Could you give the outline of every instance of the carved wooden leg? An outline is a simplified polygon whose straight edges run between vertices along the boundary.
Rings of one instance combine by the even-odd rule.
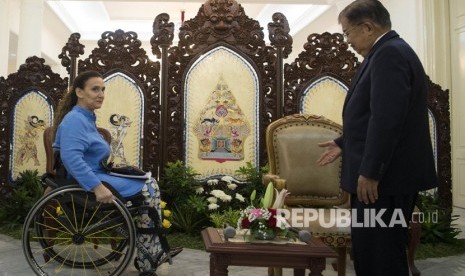
[[[228,268],[227,270],[228,265],[223,261],[222,262],[221,256],[217,255],[218,254],[211,253],[210,256],[210,276],[227,276],[228,274]]]
[[[333,260],[331,264],[334,270],[338,272],[338,276],[345,276],[346,274],[346,265],[347,251],[347,247],[343,246],[339,247],[336,247],[335,250],[336,250],[338,254],[338,258]]]
[[[296,276],[305,276],[305,269],[294,269],[293,275]]]
[[[310,262],[310,268],[309,266],[310,271],[309,276],[322,276],[322,272],[325,268],[326,264],[326,259],[324,258],[312,258]]]
[[[340,246],[342,247],[337,247],[336,250],[338,253],[337,264],[337,268],[338,276],[345,276],[346,274],[346,261],[347,255],[346,257],[347,251],[347,247],[345,246]]]
[[[418,221],[418,214],[414,213],[412,217],[412,221],[409,226],[408,233],[408,248],[407,255],[409,267],[412,275],[415,276],[420,276],[421,274],[419,270],[417,268],[414,263],[415,254],[416,250],[417,247],[420,242],[421,232],[421,226],[419,222]]]

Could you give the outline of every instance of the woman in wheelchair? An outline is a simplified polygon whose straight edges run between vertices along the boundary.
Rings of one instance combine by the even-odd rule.
[[[154,178],[144,179],[127,178],[109,175],[101,163],[110,156],[110,147],[98,131],[96,125],[96,117],[94,111],[102,106],[105,95],[105,87],[103,77],[96,71],[86,71],[76,77],[70,90],[60,102],[54,123],[55,139],[53,145],[54,152],[59,152],[61,160],[69,178],[73,178],[84,190],[93,192],[97,201],[101,203],[112,203],[115,197],[129,198],[138,194],[143,196],[135,221],[138,245],[137,255],[134,264],[141,273],[140,275],[155,275],[155,270],[160,264],[169,260],[171,264],[171,258],[181,252],[182,248],[170,249],[161,225],[160,190]]]

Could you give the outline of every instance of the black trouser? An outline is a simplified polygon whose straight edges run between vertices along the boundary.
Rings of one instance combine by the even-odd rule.
[[[409,271],[406,251],[408,240],[408,227],[416,200],[417,194],[400,195],[392,196],[380,196],[376,202],[372,204],[368,204],[358,201],[356,193],[351,195],[351,204],[353,209],[352,216],[351,234],[352,238],[352,250],[355,270],[357,276],[400,276],[409,276]],[[385,210],[383,214],[379,216],[381,220],[386,226],[376,222],[373,215],[380,214]],[[354,223],[355,217],[358,223]],[[405,221],[401,220],[405,217]],[[402,226],[400,222],[404,222]]]

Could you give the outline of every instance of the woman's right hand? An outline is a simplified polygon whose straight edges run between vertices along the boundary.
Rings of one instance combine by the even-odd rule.
[[[97,201],[103,203],[112,203],[114,198],[114,196],[110,190],[104,185],[101,183],[93,189],[94,195],[95,193],[96,199]]]

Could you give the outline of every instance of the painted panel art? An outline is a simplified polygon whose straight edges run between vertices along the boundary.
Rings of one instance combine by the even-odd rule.
[[[211,93],[207,103],[200,115],[196,125],[194,125],[194,132],[199,141],[199,149],[198,158],[206,160],[213,160],[220,163],[227,161],[244,160],[244,149],[243,145],[246,139],[250,134],[250,126],[241,109],[237,104],[235,97],[222,77],[221,76],[215,88]]]
[[[186,165],[192,167],[199,175],[198,179],[204,179],[226,175],[235,177],[235,171],[249,162],[257,167],[258,163],[258,115],[259,110],[258,106],[259,86],[257,74],[249,62],[232,50],[225,47],[218,47],[201,56],[191,67],[186,77],[185,88],[185,97],[186,101],[185,116],[186,121],[185,138],[186,154],[185,161]]]
[[[27,169],[37,169],[40,174],[45,173],[46,159],[43,143],[43,132],[45,128],[51,125],[53,113],[50,103],[43,94],[38,91],[31,91],[20,98],[15,107],[14,111],[13,148],[10,163],[12,167],[10,171],[12,179],[16,179],[19,173]]]
[[[143,112],[144,108],[143,95],[140,89],[127,75],[120,73],[115,73],[105,79],[106,91],[105,100],[102,108],[96,111],[97,119],[97,125],[110,131],[112,138],[111,145],[111,160],[118,164],[127,164],[136,166],[140,166],[142,158],[141,144],[141,140],[143,136]]]

